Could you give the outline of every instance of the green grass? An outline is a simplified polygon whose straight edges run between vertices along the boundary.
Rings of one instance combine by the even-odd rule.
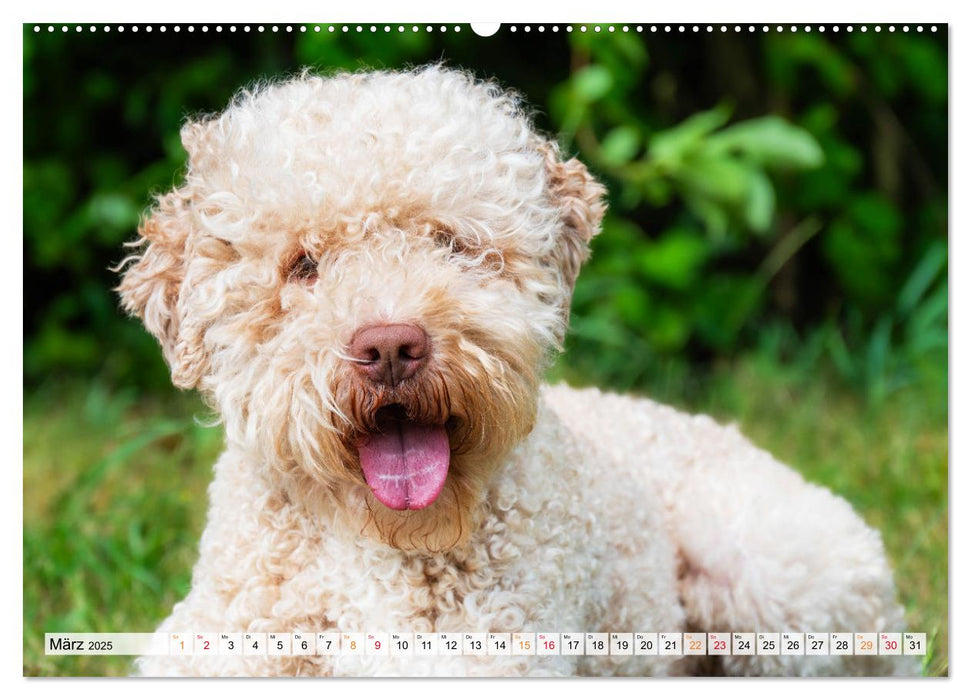
[[[24,675],[127,675],[130,657],[60,657],[43,655],[43,632],[151,632],[188,589],[191,569],[205,516],[206,489],[222,439],[219,429],[201,427],[192,418],[207,416],[204,407],[194,397],[173,395],[164,398],[140,399],[129,393],[110,393],[98,384],[91,387],[72,386],[66,390],[44,389],[24,400]]]
[[[125,675],[130,671],[129,657],[48,657],[43,654],[44,631],[151,631],[186,592],[206,509],[206,487],[222,441],[220,429],[202,427],[194,418],[206,419],[207,412],[195,396],[172,394],[148,398],[106,390],[102,385],[71,385],[28,391],[24,411],[24,675]],[[869,523],[884,533],[911,630],[928,632],[931,651],[924,664],[927,675],[948,674],[947,584],[947,411],[940,398],[911,386],[876,406],[868,405],[823,376],[808,382],[773,365],[752,360],[720,369],[679,400],[675,383],[659,387],[664,399],[738,423],[752,439],[815,480],[849,499]]]

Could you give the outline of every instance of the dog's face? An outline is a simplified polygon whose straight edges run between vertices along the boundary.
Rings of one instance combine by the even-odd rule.
[[[241,96],[221,115],[185,126],[182,136],[190,157],[184,185],[160,197],[139,230],[146,248],[128,264],[120,288],[123,302],[159,340],[177,386],[201,389],[221,415],[230,444],[258,457],[269,478],[306,497],[331,499],[351,522],[394,546],[437,550],[462,542],[474,524],[492,472],[531,429],[540,374],[563,335],[575,276],[601,220],[603,191],[577,160],[562,162],[555,146],[534,133],[512,97],[455,71],[430,68],[411,73],[373,73],[325,79],[307,76]]]

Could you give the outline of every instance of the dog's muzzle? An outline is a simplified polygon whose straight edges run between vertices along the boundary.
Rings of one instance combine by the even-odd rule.
[[[401,404],[391,404],[380,408],[374,417],[374,428],[358,445],[360,463],[366,481],[375,496],[383,505],[396,510],[415,510],[427,507],[437,499],[447,478],[451,455],[448,434],[444,426],[417,422],[410,419]],[[360,381],[368,385],[379,394],[394,395],[399,387],[408,380],[420,381],[422,371],[427,366],[430,349],[428,336],[424,329],[414,324],[376,324],[359,328],[351,340],[349,350],[354,369]]]

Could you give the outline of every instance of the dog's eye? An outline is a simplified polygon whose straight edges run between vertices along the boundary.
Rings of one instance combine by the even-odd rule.
[[[437,245],[443,248],[447,248],[453,255],[464,256],[470,255],[471,251],[466,243],[455,235],[451,230],[445,229],[441,229],[435,232],[435,241]]]
[[[302,280],[310,282],[316,280],[318,273],[318,263],[312,256],[304,251],[302,251],[292,259],[287,268],[287,276],[288,280]]]

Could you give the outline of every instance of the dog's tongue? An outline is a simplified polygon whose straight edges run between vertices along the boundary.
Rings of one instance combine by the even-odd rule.
[[[424,508],[433,503],[440,493],[447,476],[450,459],[449,439],[443,426],[425,426],[407,421],[389,420],[382,423],[380,433],[369,436],[366,443],[359,447],[360,462],[367,483],[378,500],[387,507],[398,510],[411,509],[416,510]]]

